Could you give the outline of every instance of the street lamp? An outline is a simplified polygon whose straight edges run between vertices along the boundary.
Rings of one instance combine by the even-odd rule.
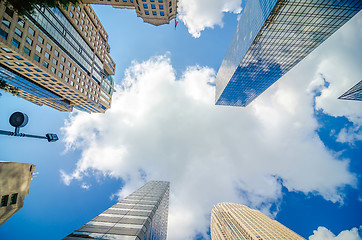
[[[11,136],[28,137],[34,138],[47,139],[49,143],[50,142],[54,142],[58,140],[58,136],[55,134],[49,133],[44,136],[42,136],[27,134],[21,133],[19,132],[21,127],[25,127],[28,122],[28,117],[25,113],[17,112],[16,112],[11,115],[9,119],[9,123],[14,127],[15,127],[15,132],[0,130],[0,134],[5,135]]]

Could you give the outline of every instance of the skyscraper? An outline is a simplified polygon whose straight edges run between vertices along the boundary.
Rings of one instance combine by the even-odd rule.
[[[273,220],[263,214],[259,211],[252,209],[240,204],[228,203],[218,203],[212,211],[210,228],[211,230],[211,236],[212,240],[246,239],[252,240],[285,239],[302,240],[305,239],[275,220]]]
[[[240,19],[235,33],[217,75],[216,86],[216,105],[246,106],[304,58],[357,13],[362,9],[362,1],[356,0],[333,0],[327,1],[297,0],[256,0],[247,2]]]
[[[46,105],[61,111],[72,111],[73,107],[89,112],[104,112],[110,107],[114,84],[111,76],[115,74],[115,64],[109,54],[110,48],[108,42],[108,35],[90,5],[82,4],[75,6],[71,5],[57,8],[41,8],[36,6],[33,13],[25,16],[18,16],[16,12],[5,6],[3,0],[0,5],[0,17],[2,21],[0,28],[0,88],[39,105]]]
[[[354,86],[338,98],[338,99],[349,100],[355,100],[362,101],[362,80],[359,82]]]
[[[0,195],[1,199],[0,206],[0,225],[1,225],[22,208],[24,203],[24,199],[29,193],[30,184],[32,179],[33,171],[35,171],[36,166],[29,163],[24,163],[8,162],[0,161]]]
[[[111,239],[144,240],[165,240],[167,236],[167,227],[170,183],[163,181],[150,181],[142,187],[125,198],[121,201],[105,211],[63,239],[66,240],[70,240],[99,239]]]
[[[177,4],[178,0],[106,0],[108,1],[100,0],[82,0],[83,3],[94,4],[98,4],[111,5],[115,8],[119,8],[134,9],[136,10],[137,16],[142,18],[144,22],[146,22],[156,26],[164,24],[168,24],[172,19],[176,18],[177,10]]]

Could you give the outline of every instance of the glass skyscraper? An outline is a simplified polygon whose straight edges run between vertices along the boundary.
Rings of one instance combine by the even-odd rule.
[[[305,240],[305,239],[275,220],[271,219],[259,211],[252,209],[240,204],[228,203],[220,203],[216,205],[212,211],[210,228],[211,230],[211,236],[212,240],[246,239],[253,240],[273,240],[277,239],[282,240],[286,239],[301,240]]]
[[[340,99],[347,100],[355,100],[362,101],[362,80],[359,82],[354,86],[342,95],[338,98]]]
[[[163,181],[150,181],[142,187],[125,198],[121,201],[105,211],[63,239],[66,240],[72,240],[97,239],[132,240],[166,240],[167,236],[167,229],[170,183]]]
[[[326,1],[308,0],[249,0],[244,9],[235,33],[217,75],[216,86],[216,105],[246,106],[298,63],[362,9],[362,0],[330,0]]]

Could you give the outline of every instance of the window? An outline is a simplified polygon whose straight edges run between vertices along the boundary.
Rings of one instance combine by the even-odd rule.
[[[12,193],[10,201],[10,205],[15,204],[17,203],[17,199],[18,195],[17,193],[13,194]]]
[[[38,36],[38,43],[39,41],[42,45],[44,43],[44,39],[40,36]]]
[[[49,64],[49,63],[44,60],[43,62],[43,66],[47,68],[48,68]]]
[[[15,28],[14,32],[16,32],[14,33],[20,37],[22,37],[23,32],[17,28]]]
[[[12,19],[14,12],[13,10],[12,10],[7,7],[6,7],[5,11]]]
[[[157,15],[157,12],[156,11],[152,11],[153,16],[154,15]]]
[[[46,47],[48,50],[52,50],[52,46],[48,43],[47,42]]]
[[[51,72],[55,73],[56,71],[57,70],[53,67],[51,67]]]
[[[47,59],[50,59],[50,54],[47,52],[45,52],[44,55]]]
[[[158,0],[159,3],[163,3],[163,0]]]
[[[154,9],[156,9],[155,4],[151,4],[151,8]]]
[[[170,0],[169,5],[170,8],[172,4]]]
[[[61,61],[64,62],[65,62],[65,57],[63,56],[61,56]]]
[[[145,14],[148,15],[149,15],[149,11],[147,10],[145,10]]]
[[[4,38],[6,40],[8,35],[9,34],[4,31],[5,30],[0,29],[0,36]]]
[[[24,27],[25,23],[24,20],[23,20],[20,18],[18,18],[17,23],[22,27]]]
[[[58,57],[59,56],[59,52],[56,50],[54,50],[55,57],[56,55]]]
[[[76,20],[75,18],[75,22],[78,26],[79,22],[77,19]]]
[[[36,51],[38,51],[40,54],[42,52],[42,48],[38,45],[36,45],[36,49],[35,47]]]
[[[61,70],[64,70],[64,65],[60,64],[59,66]]]
[[[14,38],[13,37],[12,43],[15,47],[19,48],[20,44],[20,42]]]
[[[27,43],[31,46],[33,42],[33,40],[28,37],[26,37],[26,43]]]
[[[53,64],[57,65],[58,61],[58,59],[57,61],[54,57],[52,63],[53,61]]]
[[[28,55],[30,56],[30,52],[31,53],[30,49],[29,49],[26,47],[24,47],[23,52]]]
[[[164,11],[160,11],[160,15],[163,16],[164,16]]]
[[[172,8],[170,8],[169,10],[170,14],[172,12]]]
[[[33,36],[34,36],[35,32],[30,26],[28,29],[28,33]]]
[[[163,10],[164,8],[165,7],[161,4],[160,6],[159,4],[159,9]]]
[[[67,64],[70,68],[72,64],[68,61]]]
[[[10,21],[4,18],[2,20],[2,24],[9,28],[10,26]]]
[[[68,69],[66,69],[66,74],[69,74],[70,72],[70,70]]]
[[[61,79],[63,76],[64,75],[60,72],[58,72],[58,75]]]
[[[71,3],[71,8],[74,12],[75,8],[73,4],[72,5]]]
[[[40,62],[40,57],[36,54],[34,54],[34,59],[35,61]]]
[[[148,5],[147,4],[143,4],[144,9],[148,9]]]
[[[9,195],[4,195],[3,197],[2,195],[1,203],[1,207],[6,206],[7,206],[8,202]]]
[[[69,14],[73,19],[74,14],[71,12],[69,12]]]

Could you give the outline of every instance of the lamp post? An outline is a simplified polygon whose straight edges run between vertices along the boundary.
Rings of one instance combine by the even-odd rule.
[[[12,136],[27,137],[34,138],[47,139],[49,143],[50,142],[54,142],[58,140],[58,136],[56,134],[48,133],[44,136],[33,135],[29,134],[21,133],[19,132],[21,127],[25,127],[28,122],[28,116],[24,113],[18,112],[16,112],[11,115],[9,119],[9,123],[14,127],[15,127],[15,132],[0,130],[0,134],[5,135]]]

